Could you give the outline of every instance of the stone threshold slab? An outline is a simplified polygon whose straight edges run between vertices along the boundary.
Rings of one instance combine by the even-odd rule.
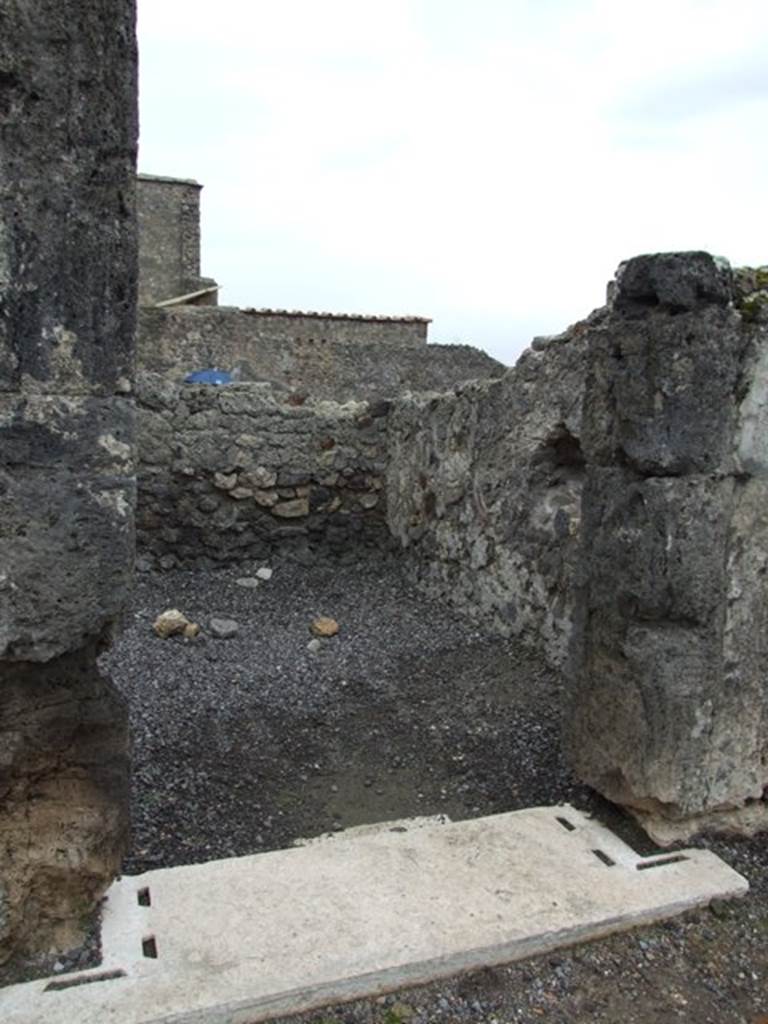
[[[438,978],[469,969],[511,961],[669,917],[712,900],[745,895],[748,882],[708,850],[691,849],[642,859],[612,833],[568,805],[531,809],[457,823],[397,822],[293,849],[125,876],[110,887],[102,922],[103,964],[97,969],[0,989],[0,1019],[7,1024],[249,1024]]]

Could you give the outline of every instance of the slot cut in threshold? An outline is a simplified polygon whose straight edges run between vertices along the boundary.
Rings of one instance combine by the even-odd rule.
[[[615,861],[606,853],[600,849],[593,849],[592,852],[603,864],[609,867],[615,866]]]
[[[46,992],[53,992],[115,979],[125,977],[125,971],[119,969],[102,972],[98,974],[68,979],[62,979],[54,980],[48,983],[43,991]]]
[[[683,862],[687,861],[689,858],[681,854],[673,854],[666,857],[662,857],[650,862],[638,863],[636,867],[638,871],[651,869],[671,864]]]

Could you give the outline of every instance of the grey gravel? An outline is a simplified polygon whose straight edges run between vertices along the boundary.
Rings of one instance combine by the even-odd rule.
[[[301,837],[409,815],[446,813],[454,820],[567,800],[599,816],[644,854],[655,849],[627,818],[583,787],[568,772],[558,748],[564,681],[524,645],[493,637],[410,588],[396,563],[372,562],[337,569],[280,565],[268,586],[252,590],[232,586],[243,569],[204,574],[173,572],[138,577],[126,630],[103,661],[131,705],[134,736],[133,844],[124,866],[126,873],[284,847]],[[762,836],[752,840],[701,840],[751,880],[751,896],[659,925],[568,950],[294,1018],[328,1024],[457,1024],[532,1022],[651,1024],[692,1020],[700,1024],[756,1024],[768,1011],[768,842]],[[239,632],[224,644],[209,637],[158,639],[150,628],[159,610],[174,605],[194,621],[208,621],[212,611],[239,622]],[[320,615],[335,617],[342,630],[315,655],[307,648],[307,623]]]

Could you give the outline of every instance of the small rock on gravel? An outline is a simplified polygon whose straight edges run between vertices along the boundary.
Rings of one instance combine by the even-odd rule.
[[[229,639],[235,636],[239,632],[239,627],[238,623],[230,619],[226,619],[212,618],[209,623],[209,629],[212,636],[217,639]]]
[[[255,575],[259,580],[268,581],[272,578],[273,572],[272,568],[266,567],[262,567],[257,570]]]
[[[260,579],[253,577],[238,577],[235,582],[237,586],[247,589],[256,589],[260,584]]]
[[[339,631],[339,624],[335,619],[328,617],[321,616],[312,621],[310,628],[311,632],[317,637],[330,637],[336,635]]]
[[[158,616],[153,624],[153,628],[156,634],[162,639],[166,639],[171,636],[178,634],[183,633],[190,624],[189,620],[177,609],[167,609]]]

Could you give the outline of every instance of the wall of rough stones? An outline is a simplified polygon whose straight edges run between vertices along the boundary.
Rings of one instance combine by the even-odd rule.
[[[140,313],[137,361],[139,367],[180,383],[189,371],[214,366],[234,373],[241,381],[268,381],[282,390],[312,397],[343,401],[392,396],[406,389],[447,388],[465,379],[499,376],[506,367],[481,351],[467,346],[425,345],[426,321],[345,317],[297,316],[249,312],[225,307],[179,307],[170,309],[142,309]]]
[[[226,386],[176,385],[154,374],[140,373],[138,385],[139,502],[137,528],[141,566],[210,568],[215,565],[290,558],[307,563],[329,559],[352,560],[373,551],[388,551],[392,545],[386,525],[386,498],[384,485],[388,402],[350,402],[342,405],[326,401],[294,404],[275,394],[269,385],[241,384]]]
[[[3,4],[0,16],[0,423],[0,963],[12,956],[75,946],[87,915],[119,869],[128,833],[128,737],[125,704],[98,669],[96,659],[121,612],[132,577],[134,551],[133,512],[135,490],[131,385],[136,297],[135,161],[137,140],[135,10],[131,0],[105,0],[97,4],[66,0],[18,0]]]
[[[387,493],[390,526],[406,556],[413,578],[423,590],[443,599],[502,634],[519,636],[543,643],[552,661],[563,662],[573,607],[571,587],[580,521],[580,499],[584,468],[579,444],[584,386],[584,323],[559,336],[538,340],[501,379],[463,384],[448,392],[402,396],[394,402],[389,424],[389,463]]]

